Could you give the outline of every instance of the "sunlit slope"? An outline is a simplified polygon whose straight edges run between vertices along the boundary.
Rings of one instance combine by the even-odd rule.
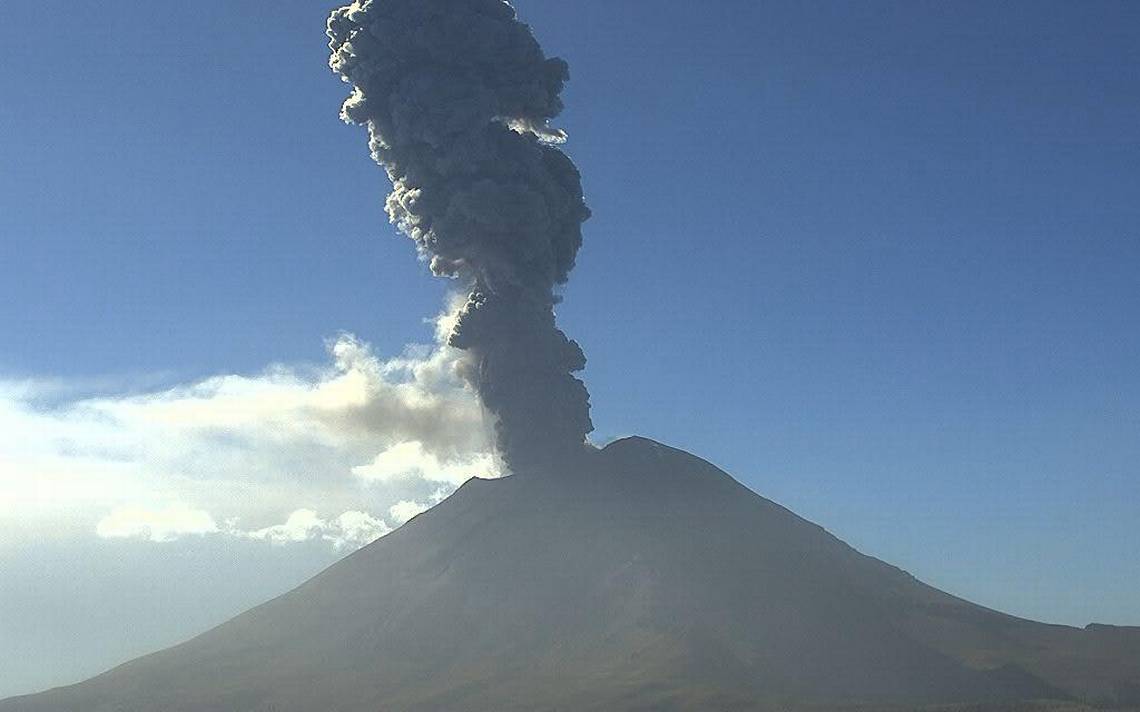
[[[1040,699],[1129,702],[1140,701],[1140,630],[1119,628],[1078,629],[1027,622],[982,608],[930,588],[898,569],[860,554],[820,528],[746,489],[714,466],[688,454],[638,437],[614,443],[580,463],[573,477],[518,476],[495,481],[472,480],[447,500],[294,590],[180,646],[134,661],[84,683],[0,703],[0,711],[164,712],[362,710],[458,710],[789,709],[795,706],[898,705]]]

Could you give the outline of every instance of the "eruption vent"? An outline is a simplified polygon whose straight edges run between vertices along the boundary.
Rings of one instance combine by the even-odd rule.
[[[464,280],[470,294],[456,315],[448,343],[470,353],[466,377],[495,417],[498,449],[514,472],[545,472],[581,451],[591,426],[587,389],[573,374],[586,366],[582,349],[554,325],[555,286],[566,281],[581,243],[581,223],[589,217],[576,167],[556,146],[566,135],[547,124],[563,108],[559,95],[569,72],[564,60],[545,57],[528,26],[518,21],[513,8],[502,0],[362,0],[336,10],[329,16],[330,67],[354,88],[340,111],[344,121],[367,126],[372,157],[385,168],[394,186],[385,204],[391,221],[413,239],[435,274]]]

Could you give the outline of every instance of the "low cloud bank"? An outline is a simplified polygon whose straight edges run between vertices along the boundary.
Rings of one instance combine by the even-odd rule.
[[[447,347],[411,347],[400,358],[379,359],[367,344],[348,334],[329,342],[329,363],[319,367],[274,365],[257,375],[223,375],[145,393],[73,395],[82,385],[56,381],[0,381],[0,530],[14,528],[51,534],[84,530],[111,539],[129,538],[163,542],[194,536],[235,536],[278,544],[319,539],[341,549],[366,544],[444,497],[471,476],[498,476],[491,450],[493,424],[459,374],[463,353]]]

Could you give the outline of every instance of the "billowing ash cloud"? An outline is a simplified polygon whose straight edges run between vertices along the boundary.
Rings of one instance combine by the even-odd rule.
[[[559,94],[569,74],[564,60],[545,57],[528,26],[518,21],[513,8],[502,0],[363,0],[333,11],[328,22],[332,69],[354,88],[342,108],[342,119],[368,127],[372,157],[385,168],[394,186],[386,205],[391,221],[414,240],[435,274],[464,280],[471,293],[458,311],[447,343],[468,352],[466,376],[497,420],[497,447],[514,472],[545,472],[579,452],[591,427],[587,389],[573,374],[585,367],[583,350],[554,325],[555,286],[566,281],[581,243],[581,223],[589,217],[576,167],[556,146],[565,135],[547,124],[563,108]]]

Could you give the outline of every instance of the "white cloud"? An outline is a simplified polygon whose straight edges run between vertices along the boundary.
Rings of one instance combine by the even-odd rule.
[[[316,511],[309,509],[298,509],[289,515],[284,523],[249,532],[232,529],[230,534],[263,540],[276,544],[283,544],[320,539],[330,542],[337,549],[357,548],[375,540],[393,530],[386,522],[361,511],[347,511],[332,520],[326,520],[319,517]]]
[[[138,507],[117,507],[97,524],[96,531],[99,536],[106,538],[142,538],[157,542],[168,542],[187,535],[201,535],[219,532],[217,524],[209,513],[179,504],[153,509]]]
[[[247,534],[250,538],[265,540],[277,544],[306,541],[319,536],[328,525],[319,517],[316,511],[309,509],[298,509],[290,514],[284,523],[252,531]]]
[[[435,489],[428,497],[426,502],[411,500],[402,500],[389,507],[389,515],[392,521],[400,525],[433,506],[441,502],[454,491],[455,487],[451,485],[445,484]]]
[[[410,500],[402,500],[393,505],[389,509],[389,513],[392,519],[399,524],[403,524],[415,516],[427,510],[430,505]]]
[[[336,535],[332,536],[326,534],[325,538],[331,541],[338,548],[354,548],[371,542],[391,531],[391,527],[387,523],[364,512],[356,511],[347,511],[338,516],[335,522]]]
[[[321,518],[315,510],[304,508],[293,511],[283,523],[248,531],[239,528],[235,519],[220,527],[208,512],[179,504],[156,508],[134,507],[118,507],[100,521],[96,527],[96,533],[105,539],[126,538],[142,539],[158,542],[170,542],[187,536],[215,534],[260,540],[279,545],[322,539],[338,549],[358,548],[373,541],[391,531],[392,527],[383,520],[361,511],[347,511],[329,520]]]
[[[485,477],[494,471],[494,462],[489,454],[479,453],[463,458],[454,458],[442,462],[434,453],[426,450],[420,441],[412,440],[394,445],[377,455],[370,464],[352,467],[353,474],[370,481],[390,482],[396,480],[417,478],[432,482],[441,482],[457,486],[473,476]]]
[[[346,334],[328,345],[332,362],[323,368],[274,366],[257,375],[223,375],[145,393],[75,396],[73,386],[54,380],[0,381],[0,531],[35,531],[39,535],[85,530],[106,537],[134,537],[154,540],[231,531],[217,522],[241,521],[248,534],[267,541],[290,541],[291,537],[322,538],[340,547],[367,542],[401,521],[368,514],[388,511],[396,503],[422,500],[437,491],[449,492],[470,476],[494,477],[494,462],[490,456],[491,425],[476,399],[459,376],[464,354],[449,348],[412,348],[398,358],[379,360],[366,343]],[[319,501],[324,518],[308,507]]]

